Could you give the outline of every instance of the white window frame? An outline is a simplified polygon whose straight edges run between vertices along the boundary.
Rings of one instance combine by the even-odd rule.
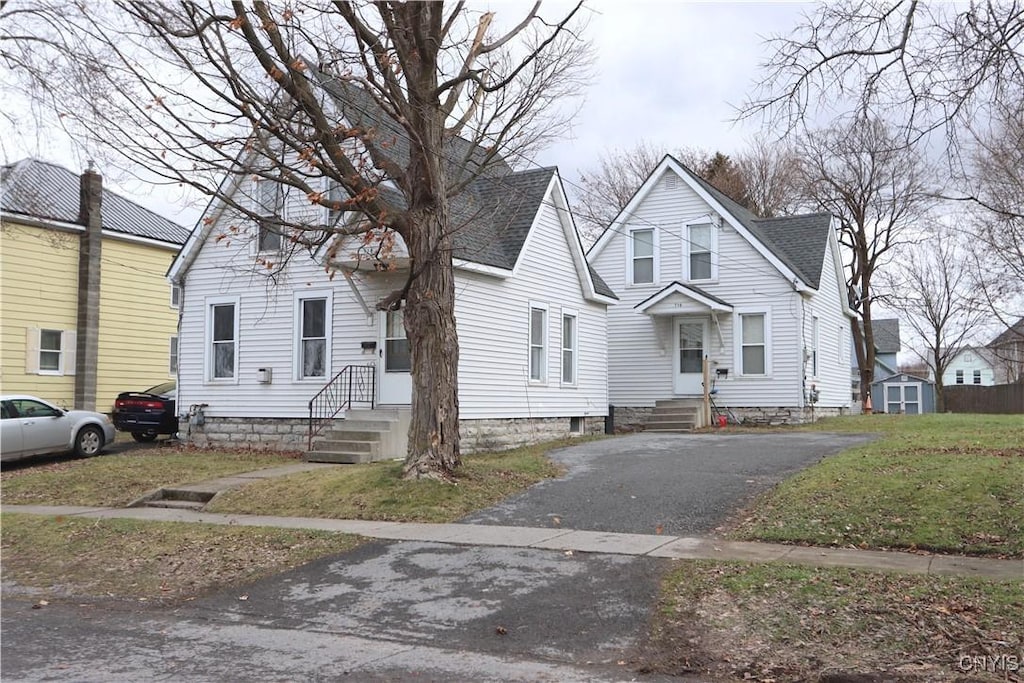
[[[169,307],[173,309],[180,309],[182,289],[179,285],[171,284]]]
[[[548,382],[549,350],[549,309],[548,304],[531,301],[529,304],[527,350],[527,376],[529,383],[534,384],[544,385]],[[541,332],[541,345],[534,344],[534,311],[541,311],[543,315],[543,328]],[[534,348],[540,348],[540,368],[534,368]],[[535,369],[539,371],[535,378]]]
[[[287,189],[277,181],[258,177],[254,182],[254,202],[257,214],[270,219],[283,220],[286,213],[287,195]],[[280,253],[284,249],[285,235],[281,231],[264,226],[264,221],[257,219],[256,232],[253,248],[255,255]],[[273,248],[263,248],[263,236],[267,230],[272,230],[278,237],[278,245]],[[273,206],[269,208],[264,202],[264,187],[273,186],[275,191]]]
[[[325,177],[322,191],[328,203],[336,199],[340,202],[346,201],[348,196],[342,186],[329,178]],[[323,223],[329,228],[339,225],[343,225],[346,221],[345,215],[348,211],[343,207],[335,210],[329,206],[323,206],[324,212]],[[337,214],[337,220],[334,219]]]
[[[180,359],[180,347],[178,335],[171,335],[169,338],[169,375],[173,377],[177,375]]]
[[[965,382],[965,376],[964,378],[965,373],[963,369],[956,369],[955,372],[955,384],[959,385],[963,385]]]
[[[562,386],[571,387],[578,386],[579,327],[579,313],[576,309],[562,308],[561,312],[560,341],[560,382]],[[567,319],[572,319],[572,333],[571,346],[566,346],[565,333],[565,324]],[[571,375],[570,379],[566,381],[566,354],[569,354]]]
[[[628,257],[627,265],[628,281],[631,286],[644,286],[657,285],[659,281],[660,262],[659,255],[659,230],[651,225],[650,227],[639,227],[631,228],[628,232],[628,245],[627,249]],[[642,232],[650,232],[652,236],[652,253],[650,257],[644,256],[638,257],[634,255],[635,234]],[[652,258],[652,281],[636,282],[635,277],[635,262],[637,258]]]
[[[982,385],[982,373],[981,369],[974,369],[972,375],[972,383],[975,385]]]
[[[738,376],[748,378],[770,378],[772,374],[772,364],[771,313],[768,309],[736,309],[734,313],[734,351]],[[743,357],[743,332],[742,328],[743,320],[745,316],[763,316],[764,331],[764,373],[753,374],[744,372]]]
[[[696,220],[688,221],[683,224],[682,231],[683,238],[682,243],[683,276],[686,281],[698,283],[710,283],[717,282],[719,274],[719,258],[718,254],[719,232],[716,221],[710,214]],[[710,245],[709,249],[711,270],[709,278],[694,278],[691,271],[692,242],[690,234],[692,228],[706,226],[710,228]]]
[[[332,376],[332,362],[333,290],[320,289],[297,292],[293,294],[293,377],[295,381],[321,383]],[[303,302],[307,300],[325,300],[325,312],[324,324],[325,328],[325,349],[324,376],[303,376],[303,353],[302,318]]]
[[[204,378],[206,383],[215,384],[239,384],[240,338],[240,296],[219,296],[217,297],[207,297],[204,302],[205,307],[204,362]],[[228,304],[234,305],[234,319],[233,340],[235,348],[233,371],[233,377],[214,377],[215,368],[213,346],[213,317],[214,307]]]
[[[821,357],[820,350],[820,319],[816,315],[812,317],[812,339],[811,352],[812,356],[811,361],[812,377],[816,379],[819,375],[820,369],[819,365]]]
[[[25,364],[25,374],[51,376],[75,375],[77,334],[74,330],[59,329],[56,325],[43,327],[26,327]],[[43,349],[41,344],[42,332],[60,332],[60,349]],[[42,369],[41,356],[44,353],[58,353],[57,369]]]

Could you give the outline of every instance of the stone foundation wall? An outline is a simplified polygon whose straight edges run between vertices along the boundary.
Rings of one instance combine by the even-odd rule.
[[[654,407],[642,407],[614,406],[614,420],[616,432],[631,431],[642,428],[646,424],[654,410]]]
[[[827,417],[851,414],[851,410],[845,407],[833,408],[817,407],[813,411],[809,408],[765,407],[730,407],[733,413],[744,425],[757,426],[775,426],[789,424],[803,424]],[[617,432],[641,429],[645,426],[653,411],[650,407],[615,406],[615,428]]]
[[[283,451],[305,451],[307,446],[308,420],[303,418],[228,418],[206,417],[204,426],[188,425],[184,419],[180,435],[183,441],[198,448],[222,448]],[[460,424],[461,440],[461,452],[466,453],[506,449],[561,438],[604,433],[604,417],[580,417],[580,431],[570,432],[572,417],[555,418],[525,418],[462,420]]]
[[[550,440],[604,433],[604,417],[580,417],[580,431],[571,433],[570,428],[572,418],[566,417],[558,418],[517,418],[464,420],[460,421],[461,452],[465,454],[489,451],[499,451]]]
[[[179,434],[184,442],[200,448],[222,448],[283,451],[304,451],[307,445],[308,419],[302,418],[254,418],[206,417],[203,426],[189,425],[186,418],[182,420],[182,428]]]

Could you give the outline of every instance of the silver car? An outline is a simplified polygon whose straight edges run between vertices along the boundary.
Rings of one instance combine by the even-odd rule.
[[[0,395],[0,410],[2,414],[0,421],[0,461],[10,461],[41,454],[57,454],[72,451],[79,456],[92,456],[101,452],[104,446],[114,440],[116,432],[109,416],[97,412],[80,410],[67,411],[36,397],[27,395]]]

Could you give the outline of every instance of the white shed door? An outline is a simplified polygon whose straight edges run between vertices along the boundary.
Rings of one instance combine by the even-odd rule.
[[[699,319],[676,319],[674,323],[675,330],[674,376],[674,393],[678,395],[702,395],[703,366],[707,345],[707,321]]]
[[[892,414],[921,414],[921,385],[917,383],[886,383],[884,386],[886,398],[886,412]]]
[[[378,403],[386,405],[407,405],[411,403],[411,353],[404,326],[403,311],[382,311],[380,315],[380,332],[381,336],[378,373],[379,381],[379,394]]]

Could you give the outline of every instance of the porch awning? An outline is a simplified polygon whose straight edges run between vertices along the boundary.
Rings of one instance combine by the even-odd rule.
[[[702,314],[724,312],[733,312],[733,306],[727,302],[696,287],[675,281],[634,307],[637,312],[653,316],[673,316],[691,314]]]

